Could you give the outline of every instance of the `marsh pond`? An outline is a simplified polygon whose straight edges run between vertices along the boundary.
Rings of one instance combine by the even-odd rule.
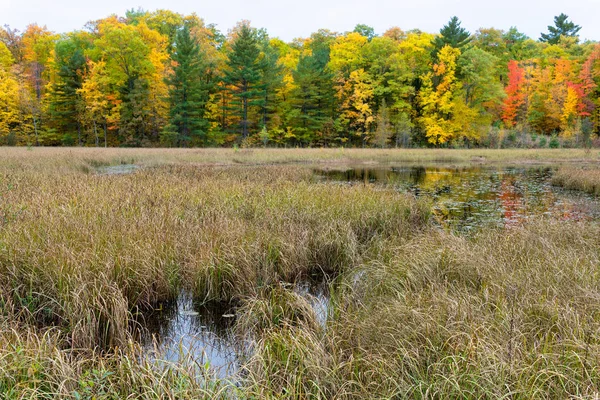
[[[314,181],[335,185],[373,185],[384,190],[392,190],[411,194],[420,198],[425,198],[430,202],[435,223],[442,229],[451,230],[460,235],[469,235],[484,227],[494,226],[509,229],[533,218],[550,217],[567,220],[582,220],[596,218],[600,213],[600,204],[594,197],[552,186],[551,180],[555,167],[491,167],[487,166],[451,167],[422,167],[418,166],[382,167],[369,167],[361,166],[341,169],[313,168]],[[233,331],[236,316],[235,309],[223,304],[203,304],[184,292],[175,302],[164,304],[139,321],[145,333],[141,338],[150,357],[160,357],[169,362],[177,362],[180,357],[192,357],[216,371],[219,376],[227,378],[237,370],[239,351],[245,347],[237,341]],[[327,286],[322,282],[300,282],[294,290],[308,299],[321,323],[326,324],[329,297]]]

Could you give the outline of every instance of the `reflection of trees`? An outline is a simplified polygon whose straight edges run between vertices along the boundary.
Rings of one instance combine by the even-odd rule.
[[[325,173],[330,179],[365,184],[380,184],[387,185],[395,190],[411,192],[418,196],[427,196],[434,200],[434,204],[432,212],[440,224],[459,230],[468,230],[474,227],[489,224],[512,226],[522,222],[532,215],[540,216],[551,213],[563,219],[581,219],[582,213],[570,200],[557,197],[549,185],[551,169],[547,167],[529,169],[518,167],[495,169],[480,167],[451,168],[401,167],[393,168],[364,168],[350,169],[343,172]]]
[[[524,210],[523,199],[523,195],[515,190],[514,184],[515,180],[514,176],[505,176],[502,181],[498,197],[502,206],[503,214],[503,218],[505,226],[512,226],[523,220],[524,216],[522,211]]]

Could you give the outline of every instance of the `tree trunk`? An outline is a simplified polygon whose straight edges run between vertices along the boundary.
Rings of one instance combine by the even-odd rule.
[[[105,118],[104,125],[104,147],[107,148],[107,122]]]
[[[39,146],[38,135],[37,121],[36,117],[32,114],[32,117],[34,126],[35,144],[37,146]]]
[[[248,130],[247,126],[248,122],[247,120],[248,116],[248,101],[246,97],[244,97],[243,102],[243,115],[242,128],[242,132],[243,138],[246,138],[248,134]]]
[[[97,130],[97,126],[95,120],[93,122],[95,138],[95,143],[96,147],[99,147],[99,139]]]

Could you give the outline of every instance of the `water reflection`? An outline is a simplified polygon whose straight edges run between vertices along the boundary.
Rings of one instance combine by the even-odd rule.
[[[138,316],[139,339],[145,349],[146,355],[157,361],[166,361],[176,363],[183,357],[188,357],[201,365],[206,365],[221,378],[230,378],[238,371],[240,350],[247,352],[249,348],[243,346],[233,332],[235,321],[235,311],[229,304],[213,303],[208,305],[195,302],[190,294],[183,292],[173,304],[164,303],[151,312]],[[306,298],[313,309],[320,324],[325,327],[328,316],[329,294],[327,280],[317,282],[305,281],[290,285],[292,290]]]
[[[141,334],[141,341],[150,357],[155,359],[176,362],[182,357],[191,357],[200,364],[206,365],[220,377],[231,376],[237,370],[236,343],[232,330],[235,319],[235,315],[229,305],[219,304],[202,305],[194,301],[188,293],[182,293],[174,304],[164,304],[152,312],[140,317],[140,324],[143,328]]]
[[[329,284],[327,279],[322,280],[317,282],[307,281],[300,282],[294,285],[294,291],[307,300],[314,312],[317,319],[321,326],[325,326],[329,315],[329,307],[330,301]]]
[[[315,171],[320,175],[330,180],[352,184],[370,185],[375,184],[388,186],[400,191],[412,193],[416,196],[427,196],[433,200],[433,213],[441,225],[463,232],[469,231],[485,225],[513,226],[533,217],[544,215],[553,215],[561,219],[578,220],[592,217],[597,215],[596,202],[586,196],[569,193],[551,186],[550,179],[553,172],[552,168],[497,168],[475,167],[450,168],[400,167],[390,168],[356,168],[343,171]]]

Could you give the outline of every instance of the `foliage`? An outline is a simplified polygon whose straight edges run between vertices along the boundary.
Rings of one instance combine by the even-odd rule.
[[[465,28],[461,27],[461,23],[455,15],[440,31],[438,36],[433,40],[434,48],[434,56],[446,46],[460,49],[466,45],[471,41],[470,33]]]
[[[549,43],[550,44],[558,44],[562,36],[567,37],[576,37],[581,28],[580,26],[575,24],[571,21],[568,21],[568,15],[562,13],[554,18],[554,26],[548,26],[548,33],[541,33],[540,41]]]
[[[172,75],[166,79],[169,86],[170,118],[169,123],[165,128],[165,135],[174,137],[173,145],[182,146],[192,144],[205,144],[209,123],[204,117],[206,104],[209,99],[209,91],[211,83],[210,71],[198,44],[191,35],[189,26],[185,25],[176,35],[172,59],[174,64]]]
[[[146,11],[131,9],[123,18],[112,16],[88,23],[84,30],[58,35],[34,23],[21,32],[6,26],[0,30],[0,143],[15,145],[138,146],[209,146],[260,145],[263,126],[268,130],[270,146],[380,146],[384,145],[487,146],[486,132],[503,126],[511,130],[518,127],[546,136],[554,134],[579,146],[600,133],[600,45],[578,42],[579,27],[561,13],[540,41],[534,41],[516,29],[479,28],[472,36],[455,16],[435,34],[392,27],[380,36],[368,25],[358,24],[352,32],[336,33],[324,29],[287,43],[242,20],[226,35],[194,14],[188,16],[167,10]],[[582,121],[587,123],[583,142]]]

